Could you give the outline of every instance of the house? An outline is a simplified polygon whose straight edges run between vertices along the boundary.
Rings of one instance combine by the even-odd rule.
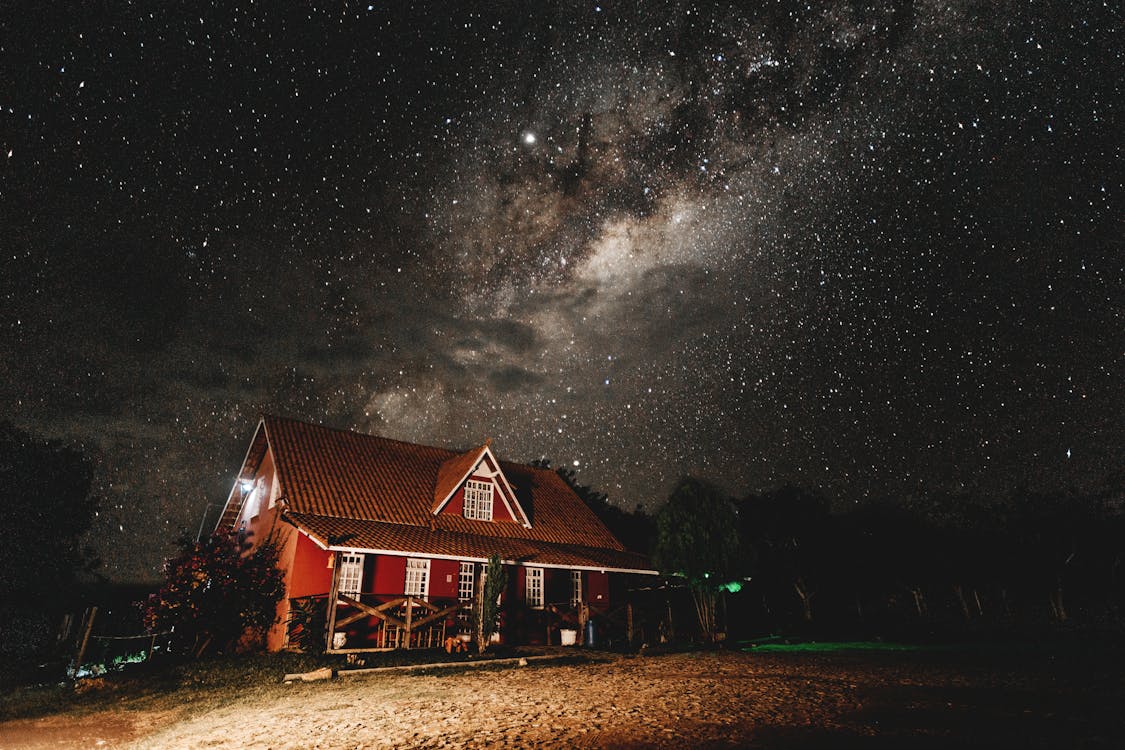
[[[215,531],[246,532],[254,542],[272,538],[278,543],[287,594],[279,606],[279,621],[266,640],[270,651],[286,647],[292,634],[286,625],[291,608],[322,599],[329,618],[327,644],[332,652],[432,645],[468,632],[467,608],[488,558],[497,554],[507,569],[508,585],[502,596],[500,639],[507,643],[542,643],[558,637],[560,627],[574,628],[589,614],[609,618],[621,605],[628,576],[656,575],[648,558],[628,551],[554,471],[499,460],[488,441],[463,453],[269,416],[260,420]]]

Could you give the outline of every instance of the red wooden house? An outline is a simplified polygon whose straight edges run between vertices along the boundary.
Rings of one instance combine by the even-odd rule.
[[[216,530],[249,532],[252,542],[272,538],[278,542],[286,589],[278,623],[268,636],[267,648],[274,651],[289,644],[288,614],[297,601],[325,596],[330,619],[328,643],[333,651],[433,644],[468,629],[464,609],[489,556],[499,555],[508,570],[508,586],[503,595],[500,637],[506,643],[543,643],[579,612],[608,613],[621,602],[626,575],[655,575],[646,557],[628,551],[554,471],[499,460],[488,443],[462,453],[268,416],[260,420]]]

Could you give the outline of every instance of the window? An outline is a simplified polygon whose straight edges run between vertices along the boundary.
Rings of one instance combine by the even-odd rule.
[[[458,581],[458,599],[463,602],[473,600],[475,595],[474,585],[475,581],[474,568],[475,570],[475,564],[471,562],[460,562]]]
[[[469,519],[486,520],[492,520],[493,497],[493,485],[489,482],[485,482],[474,480],[468,480],[465,485],[464,494],[464,517]]]
[[[579,607],[582,603],[583,599],[582,582],[582,575],[581,571],[571,571],[571,594],[570,603],[572,607]]]
[[[406,566],[404,594],[408,596],[427,597],[430,560],[426,559],[408,558]]]
[[[340,567],[339,576],[339,593],[356,599],[361,592],[362,584],[364,555],[356,553],[340,553],[338,563]]]
[[[527,606],[534,608],[543,608],[543,568],[526,568],[526,580],[525,597]]]

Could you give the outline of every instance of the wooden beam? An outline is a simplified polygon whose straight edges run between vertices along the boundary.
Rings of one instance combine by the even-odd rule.
[[[326,629],[326,650],[332,650],[334,647],[334,637],[336,626],[337,598],[339,595],[339,584],[341,568],[341,562],[338,553],[332,551],[334,565],[329,597],[328,602],[327,624]]]
[[[98,611],[98,606],[93,606],[89,611],[83,636],[76,656],[75,667],[75,672],[81,668],[96,615]]]
[[[404,598],[396,599],[374,607],[346,595],[338,595],[339,601],[360,610],[339,621],[338,627],[342,627],[366,616],[373,616],[381,619],[397,627],[407,627],[403,621],[389,614],[385,610],[395,607],[404,602]]]
[[[405,624],[406,636],[406,648],[410,650],[410,642],[412,630],[412,621],[413,599],[412,597],[407,597],[406,600]]]
[[[460,605],[458,604],[432,614],[419,620],[413,622],[411,627],[407,629],[417,629],[448,616],[456,612],[460,609]]]

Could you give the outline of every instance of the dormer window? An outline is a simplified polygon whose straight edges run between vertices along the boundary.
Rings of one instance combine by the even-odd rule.
[[[464,492],[464,518],[491,521],[493,517],[493,486],[491,482],[484,482],[470,479],[466,482]]]

